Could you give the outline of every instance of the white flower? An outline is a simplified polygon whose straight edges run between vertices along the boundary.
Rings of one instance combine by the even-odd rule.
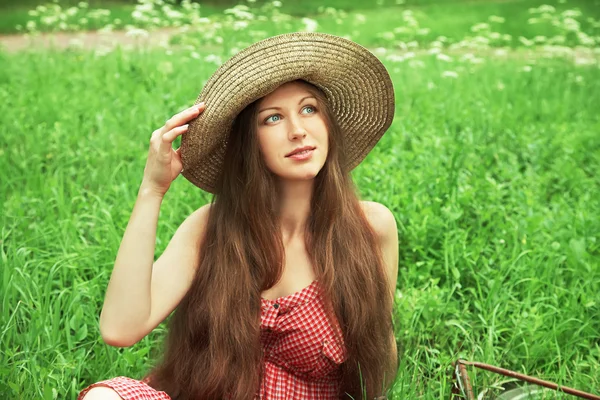
[[[379,34],[379,38],[380,37],[385,40],[391,41],[394,40],[395,37],[393,32],[391,32],[387,31],[389,32],[384,32]]]
[[[360,14],[358,13],[354,15],[355,22],[358,24],[362,24],[366,22],[366,17],[364,14]]]
[[[234,21],[233,26],[232,26],[234,30],[242,30],[248,27],[248,25],[249,25],[247,21]]]
[[[134,10],[131,15],[134,20],[140,20],[144,18],[144,14],[139,10]]]
[[[576,18],[581,16],[582,15],[581,11],[577,10],[566,10],[562,12],[562,16],[566,18]]]
[[[185,15],[181,12],[168,8],[168,9],[164,11],[168,19],[175,20],[182,19],[184,16]]]
[[[400,55],[394,54],[389,54],[386,59],[391,62],[402,62],[404,61],[404,57]]]
[[[533,45],[534,43],[533,41],[526,38],[520,35],[519,40],[524,46],[529,47]]]
[[[580,27],[580,25],[578,21],[572,18],[565,18],[563,22],[564,24],[565,29],[569,31],[579,31]]]
[[[97,30],[98,33],[102,35],[103,34],[111,33],[113,31],[114,27],[114,25],[112,24],[108,24],[103,27]]]
[[[583,32],[577,32],[577,36],[580,42],[583,46],[588,46],[593,47],[595,44],[595,40],[591,37]]]
[[[41,18],[40,22],[44,25],[51,25],[58,20],[56,16],[45,16]]]
[[[596,63],[596,61],[592,58],[576,57],[574,61],[575,61],[575,65],[592,65]]]
[[[423,61],[415,59],[413,59],[408,62],[408,63],[411,68],[422,68],[426,65],[425,64]]]
[[[154,8],[153,4],[149,3],[150,4],[146,4],[136,5],[136,10],[140,11],[141,12],[152,12]]]
[[[482,30],[489,30],[490,26],[489,24],[485,23],[480,23],[471,27],[471,31],[474,32],[478,32]]]
[[[305,31],[310,32],[315,32],[318,27],[318,23],[314,19],[306,18],[302,18],[302,22],[304,23],[305,27]]]
[[[543,13],[554,13],[556,10],[553,6],[544,4],[545,5],[541,5],[538,9],[538,12]]]
[[[532,68],[531,66],[527,65],[523,67],[523,71],[526,72],[531,72]]]
[[[149,34],[146,30],[138,28],[129,28],[126,33],[125,35],[129,37],[138,38],[147,38]]]
[[[272,5],[275,7],[281,7],[282,5],[281,1],[276,0],[272,2]]]
[[[436,58],[439,60],[447,62],[451,62],[454,60],[449,56],[445,54],[441,53],[439,55],[438,53]]]
[[[442,77],[447,78],[458,78],[458,73],[454,71],[443,71],[441,75]]]
[[[213,63],[217,65],[221,65],[222,63],[221,57],[217,56],[219,55],[212,54],[208,54],[204,59],[205,62],[209,63]]]

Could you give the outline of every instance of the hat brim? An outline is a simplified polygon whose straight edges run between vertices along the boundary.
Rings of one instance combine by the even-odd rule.
[[[350,171],[363,160],[392,123],[395,107],[393,83],[384,65],[367,49],[349,40],[329,34],[306,32],[296,32],[276,36],[257,42],[238,53],[218,68],[205,85],[195,103],[205,102],[206,108],[198,117],[190,122],[187,132],[183,134],[180,153],[183,166],[182,175],[196,186],[208,192],[215,193],[215,186],[222,169],[227,140],[235,118],[246,106],[275,90],[281,84],[301,78],[317,86],[326,94],[330,107],[346,137],[346,149],[347,167]]]

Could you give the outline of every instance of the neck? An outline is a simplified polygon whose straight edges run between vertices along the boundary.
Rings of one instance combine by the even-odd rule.
[[[280,223],[280,227],[284,244],[296,239],[304,238],[304,233],[310,211],[310,205],[314,183],[313,179],[305,181],[295,181],[282,183],[280,189],[280,206],[279,211]]]

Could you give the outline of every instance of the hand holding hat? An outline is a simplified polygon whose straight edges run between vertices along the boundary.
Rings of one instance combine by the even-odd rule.
[[[180,135],[187,131],[189,126],[187,122],[198,117],[204,111],[205,107],[204,102],[189,108],[173,116],[166,121],[165,125],[153,132],[150,141],[149,153],[144,171],[144,175],[142,187],[162,197],[169,189],[172,182],[181,172],[183,167],[180,154],[180,148],[173,150],[172,145],[173,141]]]

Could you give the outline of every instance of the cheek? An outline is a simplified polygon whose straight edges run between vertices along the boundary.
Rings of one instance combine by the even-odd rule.
[[[272,166],[274,162],[276,162],[279,155],[279,149],[282,149],[281,144],[277,143],[277,141],[272,137],[263,136],[259,136],[259,145],[261,152],[261,154],[267,165]]]

